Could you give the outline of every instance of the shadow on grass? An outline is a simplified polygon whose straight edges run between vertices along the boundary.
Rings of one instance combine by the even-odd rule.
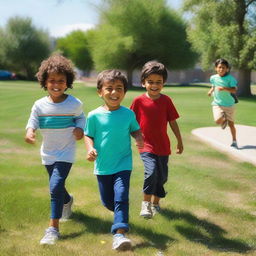
[[[178,212],[167,209],[163,209],[160,214],[171,220],[179,220],[187,222],[191,226],[185,225],[176,225],[176,230],[187,239],[193,242],[199,243],[204,245],[213,250],[222,251],[241,253],[245,253],[256,249],[251,247],[247,244],[237,239],[228,239],[223,236],[228,233],[219,226],[213,223],[207,221],[203,219],[200,219],[190,213],[186,211],[182,211]]]
[[[112,222],[103,220],[103,219],[91,216],[85,214],[80,211],[77,211],[72,214],[72,220],[76,222],[78,222],[84,225],[85,229],[83,231],[77,232],[62,236],[63,240],[67,239],[71,239],[82,235],[87,232],[88,232],[96,234],[105,234],[110,233],[110,229],[112,224]],[[142,228],[131,224],[131,227],[134,233],[138,234],[138,235],[143,237],[149,241],[150,242],[144,242],[137,244],[133,247],[133,249],[140,248],[153,247],[158,249],[165,250],[166,249],[168,244],[175,241],[174,239],[164,234],[161,234],[154,232],[150,229]]]

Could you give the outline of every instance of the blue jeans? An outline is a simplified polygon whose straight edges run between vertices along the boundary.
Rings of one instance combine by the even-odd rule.
[[[45,165],[46,168],[49,175],[49,182],[51,201],[51,219],[60,219],[62,215],[63,204],[69,202],[70,198],[70,196],[65,188],[65,181],[67,177],[72,166],[72,163],[62,162],[55,162],[54,164],[50,165]]]
[[[143,162],[145,171],[144,172],[144,179],[143,192],[148,195],[154,195],[158,197],[163,198],[166,196],[166,191],[165,193],[164,185],[167,181],[168,177],[168,162],[169,156],[159,156],[151,153],[145,152],[144,152],[140,154],[140,155]]]
[[[129,191],[130,179],[131,171],[123,171],[110,175],[97,175],[98,182],[101,199],[104,206],[108,209],[114,212],[114,222],[111,228],[111,233],[115,234],[118,229],[123,229],[127,232],[129,229],[128,221],[129,219]]]

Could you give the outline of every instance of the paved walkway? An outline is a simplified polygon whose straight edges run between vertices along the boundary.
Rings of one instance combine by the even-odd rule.
[[[238,149],[230,147],[232,141],[230,131],[228,127],[224,131],[219,127],[209,127],[199,128],[192,130],[192,134],[196,136],[203,141],[209,144],[215,148],[232,156],[239,161],[245,161],[254,164],[256,167],[256,127],[250,126],[240,125],[236,125],[237,135]]]

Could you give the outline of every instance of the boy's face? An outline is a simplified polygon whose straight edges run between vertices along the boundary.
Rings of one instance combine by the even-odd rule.
[[[98,90],[98,95],[104,100],[105,104],[105,108],[110,111],[117,110],[120,106],[121,102],[123,99],[125,95],[124,87],[123,83],[119,80],[114,80],[116,81],[107,81],[103,82],[103,84],[102,88]]]
[[[155,74],[151,74],[146,78],[142,84],[142,86],[146,88],[148,97],[153,98],[151,99],[156,99],[160,97],[160,93],[164,85],[163,77],[161,75]]]
[[[219,76],[225,76],[227,73],[228,71],[229,73],[229,69],[226,65],[222,64],[218,64],[215,68],[216,71]]]
[[[46,81],[46,87],[50,97],[53,99],[51,100],[58,102],[58,100],[64,99],[63,98],[64,93],[67,88],[67,86],[66,75],[59,73],[50,73]]]

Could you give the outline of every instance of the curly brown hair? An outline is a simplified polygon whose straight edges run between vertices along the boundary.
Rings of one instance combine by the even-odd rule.
[[[67,83],[67,87],[69,88],[73,88],[72,85],[75,78],[75,71],[73,70],[73,66],[72,62],[63,56],[59,54],[53,54],[47,59],[43,61],[42,62],[36,75],[37,78],[41,86],[45,90],[47,90],[46,83],[47,77],[48,79],[49,74],[54,73],[58,73],[66,75]]]

